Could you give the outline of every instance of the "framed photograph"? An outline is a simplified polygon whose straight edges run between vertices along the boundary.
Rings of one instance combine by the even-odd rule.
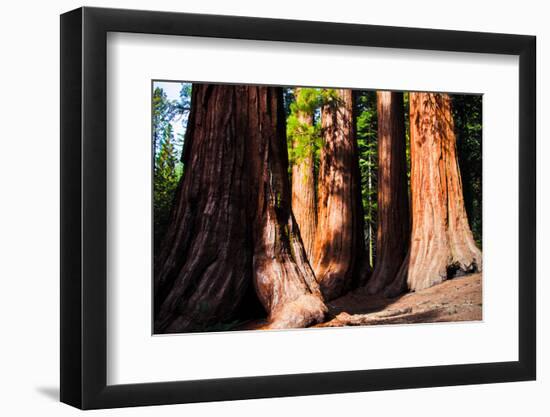
[[[84,7],[61,15],[61,401],[85,409],[534,380],[536,376],[535,37],[515,35]]]

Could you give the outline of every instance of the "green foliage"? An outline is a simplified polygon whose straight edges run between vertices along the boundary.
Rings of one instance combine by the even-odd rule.
[[[184,172],[184,165],[179,161],[184,138],[182,134],[175,135],[172,126],[181,120],[185,131],[191,100],[191,84],[182,83],[179,100],[169,101],[161,88],[155,88],[153,94],[153,140],[155,152],[154,200],[155,254],[166,229],[177,186]],[[472,231],[477,243],[481,247],[482,239],[482,97],[473,95],[453,95],[453,113],[457,138],[457,149],[464,193],[465,206]],[[335,89],[300,88],[298,95],[295,88],[283,88],[283,101],[285,112],[290,167],[313,153],[315,178],[318,172],[320,150],[323,145],[320,116],[322,106],[338,102],[339,97]],[[374,265],[376,254],[378,160],[377,104],[375,91],[357,91],[356,96],[356,131],[361,181],[361,193],[364,216],[366,246],[368,250],[370,263]],[[410,179],[409,93],[404,92],[404,102],[406,137],[407,174]],[[304,115],[310,115],[312,123],[303,123]]]
[[[364,216],[365,238],[365,243],[368,251],[370,263],[373,267],[376,254],[376,249],[377,211],[378,213],[377,198],[378,151],[378,144],[376,95],[376,91],[361,91],[356,94],[357,119],[356,124],[357,140],[359,156],[359,164],[361,180],[361,193]]]
[[[287,87],[283,88],[283,105],[286,119],[290,114],[291,110],[290,109],[291,104],[295,101],[294,92],[294,88],[290,88]]]
[[[174,135],[174,127],[180,120],[185,131],[187,119],[191,103],[191,93],[192,83],[181,83],[181,88],[178,100],[169,100],[164,90],[157,86],[153,92],[153,135],[154,157],[154,173],[153,186],[154,200],[153,204],[154,214],[154,250],[157,255],[168,224],[176,190],[184,171],[184,167],[181,161],[181,155],[184,139],[184,134]]]
[[[464,201],[471,229],[477,244],[482,247],[482,95],[453,95],[452,99],[455,128],[457,139],[457,149],[460,169],[463,186]]]
[[[290,164],[297,164],[313,152],[317,158],[321,144],[320,124],[309,125],[299,121],[295,114],[291,113],[287,120],[287,130],[288,144],[289,160]]]
[[[153,142],[155,157],[160,150],[165,129],[169,125],[181,121],[185,129],[187,122],[187,117],[190,109],[191,101],[191,94],[192,84],[188,83],[181,83],[181,89],[179,95],[179,100],[169,100],[164,90],[160,87],[156,87],[153,92]],[[181,145],[179,141],[174,143],[177,155],[180,156],[183,140],[181,140]]]
[[[175,193],[181,174],[178,173],[178,166],[180,166],[179,171],[182,172],[181,163],[177,163],[174,147],[174,138],[171,124],[167,124],[164,130],[159,152],[155,159],[154,192],[154,229],[155,253],[158,249],[162,238],[165,234]]]
[[[191,99],[192,88],[192,84],[190,83],[182,83],[179,95],[180,97],[180,101],[179,99],[178,105],[180,108],[180,112],[187,111],[190,109]]]
[[[312,114],[320,107],[322,95],[324,90],[316,88],[300,88],[299,93],[296,97],[295,101],[291,105],[291,111],[295,112],[299,111],[308,114]]]
[[[320,89],[320,99],[322,104],[326,104],[337,103],[340,99],[336,90],[334,89]]]
[[[320,89],[310,88],[300,88],[297,96],[294,92],[294,101],[289,103],[289,114],[286,122],[289,159],[290,165],[298,163],[313,153],[316,161],[320,155],[318,155],[321,144],[321,132],[318,111],[320,107],[322,94]],[[311,124],[305,123],[300,120],[300,114],[311,116],[313,123]]]
[[[153,147],[155,154],[158,152],[166,126],[169,124],[173,114],[173,110],[170,102],[167,98],[166,94],[162,88],[156,87],[153,92]]]

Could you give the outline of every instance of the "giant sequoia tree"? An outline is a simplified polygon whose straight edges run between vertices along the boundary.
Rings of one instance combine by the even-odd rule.
[[[352,285],[360,271],[360,264],[364,254],[363,223],[360,195],[360,182],[356,138],[355,140],[354,101],[353,92],[348,89],[338,89],[325,92],[325,102],[322,108],[321,116],[323,143],[321,151],[318,181],[318,193],[317,230],[312,263],[317,280],[326,299],[332,299],[340,295]]]
[[[410,93],[411,186],[412,204],[412,231],[410,251],[396,279],[386,291],[386,295],[394,295],[407,288],[413,291],[430,287],[452,276],[482,270],[481,253],[475,244],[465,211],[461,179],[456,152],[456,143],[450,98],[448,94],[428,93]]]
[[[270,87],[195,84],[193,88],[191,112],[186,133],[184,154],[185,172],[178,190],[169,228],[155,267],[155,329],[156,333],[203,330],[209,326],[230,320],[248,301],[246,297],[257,297],[267,312],[270,328],[303,327],[322,320],[326,311],[318,285],[307,260],[298,228],[291,210],[282,90]],[[256,291],[249,291],[252,284]]]
[[[315,232],[317,220],[316,205],[315,166],[314,160],[316,144],[316,135],[314,123],[314,111],[318,102],[316,89],[295,88],[295,101],[291,106],[291,114],[288,121],[288,129],[292,155],[292,187],[292,209],[299,227],[302,240],[309,260],[312,256],[315,239]]]
[[[367,291],[372,294],[377,293],[394,280],[409,248],[410,231],[406,151],[403,93],[384,91],[377,91],[378,133],[378,206],[377,251],[377,257],[374,271],[367,285]]]

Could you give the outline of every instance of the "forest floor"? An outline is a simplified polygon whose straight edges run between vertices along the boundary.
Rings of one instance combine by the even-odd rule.
[[[426,323],[482,320],[482,273],[477,273],[451,279],[427,289],[416,292],[408,293],[395,298],[385,298],[379,295],[367,295],[364,289],[360,288],[328,303],[329,310],[326,321],[312,327],[332,327],[395,324]],[[266,321],[253,321],[240,326],[235,330],[255,330],[264,328]]]
[[[448,280],[427,289],[416,292],[408,293],[396,298],[390,299],[377,295],[367,295],[363,289],[356,290],[328,303],[329,311],[329,320],[314,327],[334,327],[364,325],[395,324],[420,323],[482,320],[482,274],[478,273]]]

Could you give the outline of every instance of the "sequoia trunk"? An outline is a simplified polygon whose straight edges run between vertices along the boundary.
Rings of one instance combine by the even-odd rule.
[[[317,219],[316,206],[315,177],[314,154],[313,143],[305,144],[305,149],[302,155],[293,162],[292,167],[292,210],[299,226],[301,236],[308,259],[311,260],[315,238],[315,232]],[[297,118],[299,123],[310,128],[313,124],[313,115],[304,111],[298,110]],[[300,98],[300,88],[296,88],[295,93],[298,101]],[[293,142],[295,148],[299,145]]]
[[[184,155],[185,173],[178,191],[170,225],[155,270],[155,332],[160,333],[200,330],[231,320],[244,303],[255,301],[244,299],[250,285],[254,284],[257,296],[267,312],[271,327],[301,327],[322,320],[326,311],[319,289],[305,256],[303,246],[290,207],[289,183],[286,174],[288,165],[281,89],[266,87],[195,84],[193,88],[191,111],[186,134]]]
[[[322,120],[323,144],[321,152],[318,183],[318,207],[317,230],[313,258],[313,266],[317,280],[326,299],[336,298],[352,286],[356,274],[360,274],[360,263],[364,255],[363,224],[360,196],[360,185],[357,147],[355,137],[353,92],[348,89],[337,89],[327,103],[323,104],[321,116]]]
[[[380,91],[377,94],[378,134],[378,207],[377,250],[377,257],[374,271],[367,285],[367,290],[371,295],[380,291],[394,280],[407,253],[410,240],[410,221],[406,157],[406,147],[403,93]]]
[[[254,87],[243,87],[248,93],[248,115],[241,129],[249,135],[248,161],[250,161],[248,174],[251,181],[250,194],[253,200],[250,209],[252,216],[254,253],[253,258],[254,283],[259,297],[269,314],[270,327],[275,328],[302,327],[322,320],[326,311],[320,290],[306,257],[298,226],[291,209],[290,185],[288,179],[288,161],[284,110],[282,104],[282,90],[278,88]]]
[[[413,291],[430,287],[456,275],[482,270],[482,259],[480,250],[476,246],[468,222],[464,206],[461,178],[457,160],[455,135],[449,95],[434,93],[410,93],[411,175],[412,219],[412,234],[410,251],[395,280],[386,292],[386,295],[394,295],[407,288]]]

